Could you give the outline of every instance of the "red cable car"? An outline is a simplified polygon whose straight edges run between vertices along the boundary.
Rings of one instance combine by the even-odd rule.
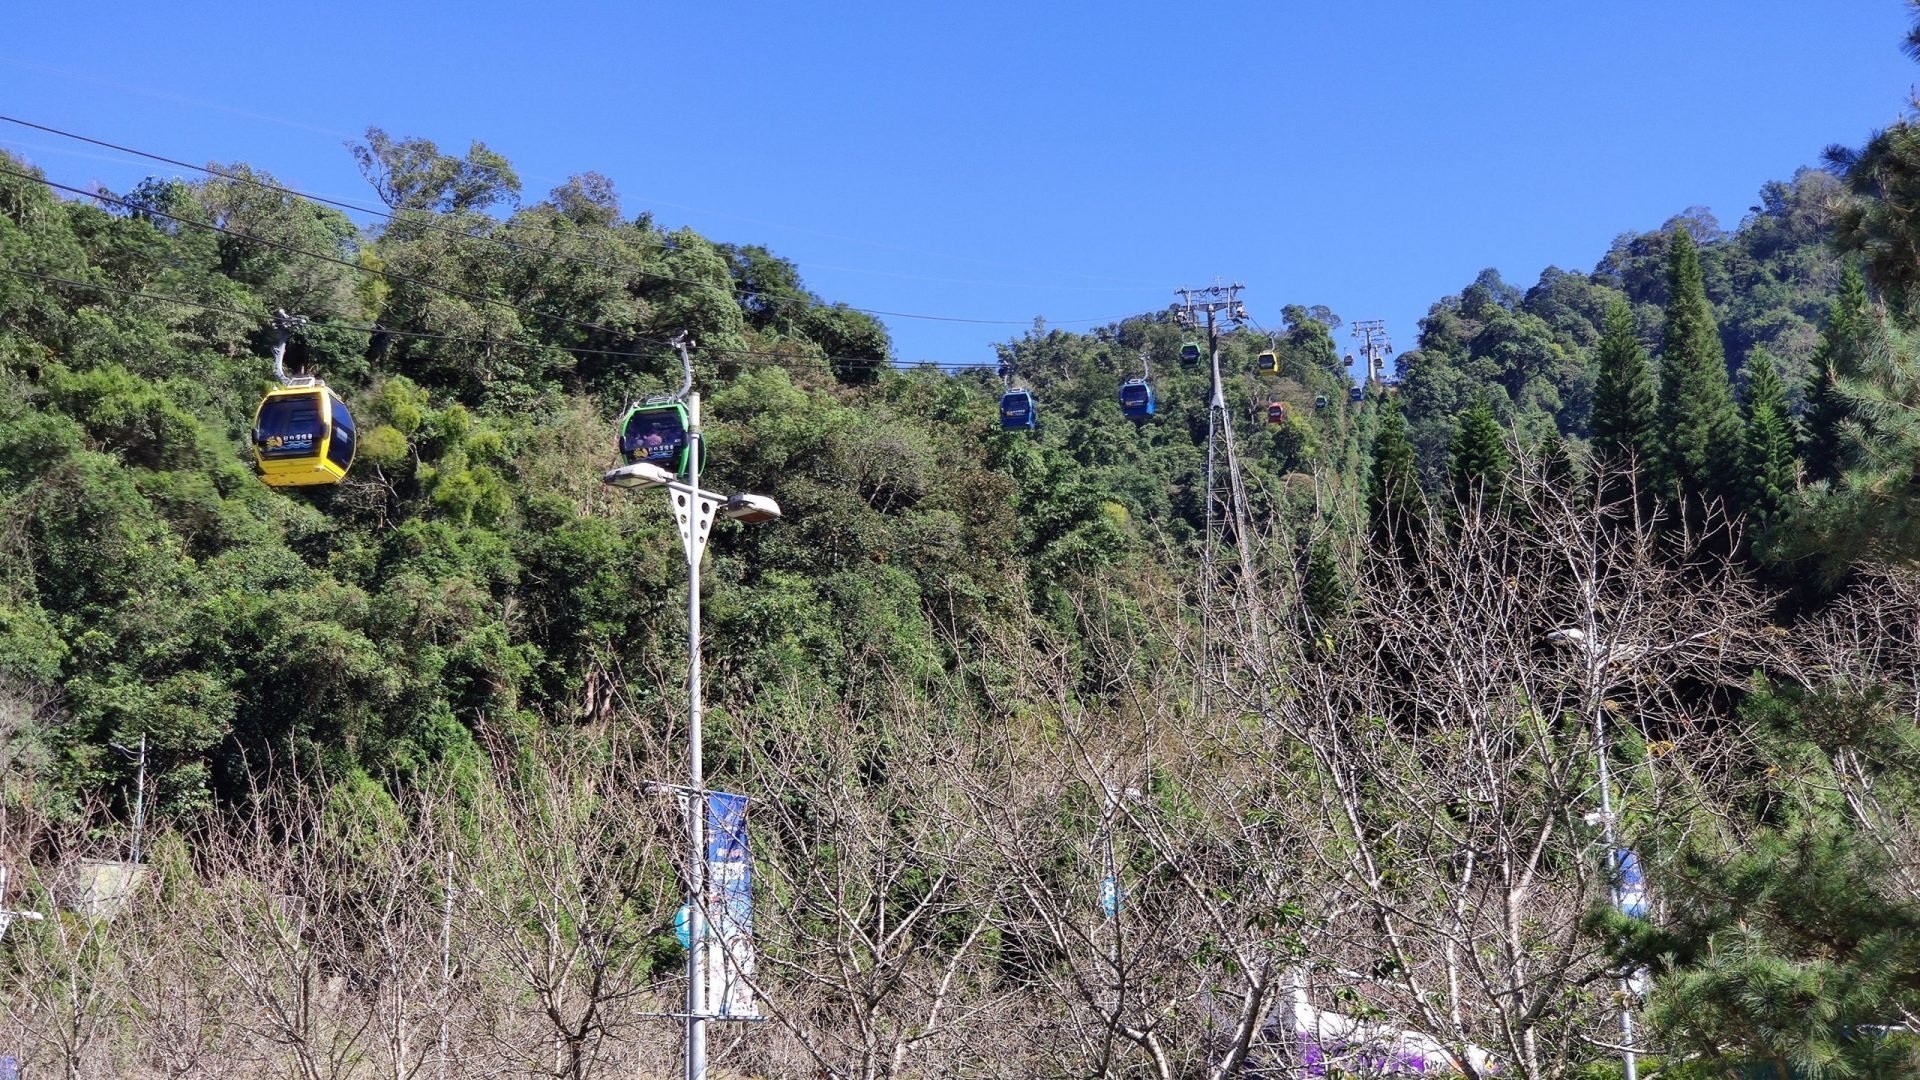
[[[1275,400],[1267,406],[1267,416],[1269,424],[1283,424],[1287,422],[1288,416],[1287,404],[1283,401]]]

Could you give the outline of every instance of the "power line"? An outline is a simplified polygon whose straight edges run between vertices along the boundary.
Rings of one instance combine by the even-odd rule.
[[[143,215],[160,218],[185,226],[203,229],[294,254],[335,264],[356,272],[375,276],[393,282],[418,286],[470,301],[571,325],[578,328],[619,337],[632,335],[612,328],[561,315],[524,308],[510,302],[438,284],[422,278],[368,266],[334,255],[306,250],[274,239],[258,236],[215,223],[199,221],[135,204],[127,199],[56,182],[0,164],[0,173],[42,184],[50,188],[122,207]]]
[[[555,351],[578,355],[634,357],[636,350],[581,347],[507,339],[477,338],[342,321],[322,324],[329,327],[385,336],[447,343]],[[84,289],[155,302],[186,306],[257,321],[264,318],[264,314],[182,297],[163,295],[0,265],[0,272],[14,277]],[[868,358],[825,356],[811,357],[759,350],[707,349],[707,353],[765,366],[797,368],[815,363],[872,364]],[[927,365],[950,371],[994,366],[984,362],[892,361],[888,365],[902,371]],[[635,344],[670,347],[672,342],[662,339],[635,337]]]
[[[734,299],[811,308],[823,305],[818,301],[791,297],[769,296],[745,289],[647,270],[628,263],[590,258],[419,219],[442,217],[432,211],[415,210],[403,222],[463,239],[497,245],[517,252],[537,254],[567,262],[625,273],[658,281],[722,291]],[[0,113],[1,121],[121,153],[197,172],[309,202],[376,217],[394,223],[402,223],[401,214],[310,193],[234,173],[19,118]],[[977,325],[1028,325],[1032,320],[983,319],[892,311],[847,305],[849,309],[874,316]],[[1109,319],[1048,320],[1062,325],[1113,322]],[[462,160],[439,154],[443,160]]]

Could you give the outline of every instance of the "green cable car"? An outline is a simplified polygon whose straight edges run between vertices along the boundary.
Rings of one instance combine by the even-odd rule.
[[[619,426],[618,444],[620,454],[629,465],[645,461],[670,470],[677,479],[686,479],[691,463],[688,412],[680,401],[650,401],[630,405]]]
[[[1179,357],[1183,366],[1191,367],[1199,364],[1203,355],[1202,346],[1196,341],[1188,341],[1181,344],[1179,351]]]

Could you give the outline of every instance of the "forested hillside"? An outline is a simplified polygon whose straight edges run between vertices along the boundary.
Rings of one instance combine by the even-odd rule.
[[[684,992],[682,809],[656,784],[686,775],[686,568],[667,498],[604,485],[622,407],[680,385],[676,339],[690,340],[712,488],[777,498],[779,522],[717,525],[705,565],[706,778],[751,798],[758,1024],[720,1025],[715,1074],[742,1077],[1460,1075],[1607,1078],[1632,1048],[1644,1076],[1894,1076],[1919,1072],[1920,663],[1920,339],[1914,330],[1920,126],[1910,119],[1773,184],[1732,231],[1696,207],[1522,290],[1491,269],[1433,307],[1387,379],[1354,385],[1338,313],[1248,284],[1248,316],[1221,320],[1218,412],[1205,331],[1167,310],[1074,334],[1038,324],[971,366],[900,365],[877,317],[810,292],[796,266],[765,247],[663,229],[589,172],[538,198],[481,142],[459,156],[373,128],[353,149],[378,212],[308,198],[244,162],[118,191],[80,189],[0,153],[0,869],[0,908],[46,915],[0,936],[0,1044],[37,1076],[674,1076]],[[324,379],[353,410],[360,448],[342,483],[305,489],[262,484],[249,449],[280,310],[305,316],[286,364]],[[1033,392],[1038,429],[1004,428],[997,399],[1013,385]],[[145,868],[104,908],[86,883],[103,863]],[[1153,384],[1154,416],[1123,415],[1123,381]]]

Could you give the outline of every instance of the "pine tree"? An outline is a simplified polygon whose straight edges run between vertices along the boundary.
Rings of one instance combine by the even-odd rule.
[[[1541,440],[1536,450],[1539,462],[1542,482],[1555,492],[1570,492],[1574,484],[1575,476],[1573,463],[1564,441],[1556,430],[1549,430]]]
[[[1686,229],[1675,229],[1668,264],[1669,299],[1662,339],[1662,371],[1658,433],[1664,441],[1660,475],[1662,492],[1696,508],[1701,501],[1722,500],[1737,502],[1743,491],[1743,450],[1741,421],[1734,402],[1717,325],[1705,292],[1698,250]]]
[[[1839,294],[1831,306],[1813,360],[1813,370],[1806,392],[1807,443],[1805,453],[1808,480],[1837,480],[1847,463],[1841,429],[1850,412],[1836,380],[1858,377],[1862,369],[1865,338],[1869,330],[1869,300],[1864,280],[1856,265],[1850,261],[1844,264]]]
[[[1346,590],[1341,578],[1338,560],[1330,543],[1323,537],[1314,542],[1310,548],[1306,567],[1301,599],[1309,633],[1317,641],[1325,638],[1328,626],[1345,613],[1347,604]]]
[[[1511,466],[1511,459],[1505,447],[1504,433],[1485,394],[1480,394],[1463,414],[1451,446],[1448,468],[1448,479],[1456,503],[1464,512],[1479,507],[1495,508],[1502,504],[1507,473]]]
[[[1656,432],[1656,388],[1646,350],[1637,339],[1631,307],[1623,298],[1611,302],[1604,318],[1603,335],[1596,349],[1598,368],[1592,408],[1591,432],[1594,457],[1605,473],[1608,489],[1600,494],[1603,502],[1611,503],[1625,497],[1631,489],[1631,475],[1639,474],[1641,490],[1652,490],[1651,477],[1658,464],[1660,448]]]
[[[1378,431],[1374,442],[1368,492],[1369,531],[1377,549],[1394,551],[1403,556],[1411,554],[1411,542],[1418,533],[1423,516],[1423,509],[1417,480],[1414,448],[1408,436],[1406,422],[1396,397],[1388,395],[1383,400]]]
[[[1863,329],[1855,376],[1837,375],[1834,384],[1848,415],[1839,444],[1844,465],[1837,480],[1827,490],[1816,493],[1804,518],[1806,538],[1832,571],[1869,557],[1883,563],[1920,563],[1920,327],[1909,327],[1882,312],[1870,311]]]
[[[1796,486],[1795,440],[1783,385],[1771,354],[1756,346],[1745,365],[1748,376],[1746,408],[1746,508],[1758,528],[1766,529],[1778,522]]]

